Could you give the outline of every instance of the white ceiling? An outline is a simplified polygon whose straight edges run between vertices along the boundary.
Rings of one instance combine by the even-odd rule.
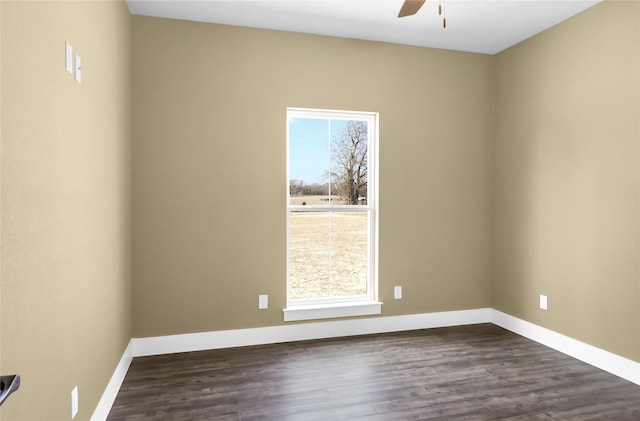
[[[404,0],[126,0],[131,14],[278,30],[377,41],[490,54],[495,54],[556,24],[596,4],[601,0],[443,0],[447,21],[447,29],[442,28],[442,19],[438,14],[438,0],[428,0],[416,15],[402,18],[396,16]]]

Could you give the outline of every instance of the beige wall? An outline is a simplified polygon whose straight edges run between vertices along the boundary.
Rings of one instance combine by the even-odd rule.
[[[134,155],[133,161],[134,235],[134,336],[140,337],[282,324],[286,280],[285,157],[285,107],[302,107],[380,112],[380,214],[379,287],[384,316],[486,307],[490,305],[491,222],[490,151],[493,129],[493,57],[334,38],[141,17],[133,17]],[[269,294],[269,310],[257,309],[257,294]],[[393,285],[404,286],[404,300],[393,301]]]
[[[638,270],[639,194],[638,172],[639,112],[639,2],[606,2],[496,56],[496,93],[495,198],[494,308],[640,362],[640,283]],[[549,308],[546,312],[538,309],[538,294],[549,295]]]
[[[70,392],[75,385],[79,387],[80,409],[77,420],[89,419],[131,336],[130,215],[130,143],[131,129],[130,82],[130,18],[124,2],[20,2],[2,1],[2,75],[1,239],[2,243],[1,269],[2,279],[1,325],[2,373],[21,373],[23,386],[2,406],[2,419],[7,420],[70,420]],[[68,40],[83,59],[83,81],[79,86],[64,69],[64,40]]]

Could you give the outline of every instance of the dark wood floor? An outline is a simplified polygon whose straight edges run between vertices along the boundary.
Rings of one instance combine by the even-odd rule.
[[[640,387],[546,347],[490,324],[334,339],[146,357],[134,359],[107,420],[441,420],[536,420],[551,419],[574,420],[640,420]]]

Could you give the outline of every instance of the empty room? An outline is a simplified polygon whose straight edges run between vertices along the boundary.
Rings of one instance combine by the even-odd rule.
[[[0,0],[0,420],[179,420],[640,419],[640,1],[286,0],[108,0],[40,1]]]

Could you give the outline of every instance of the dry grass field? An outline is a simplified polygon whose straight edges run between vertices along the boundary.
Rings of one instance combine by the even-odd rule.
[[[290,298],[297,299],[337,297],[366,294],[367,241],[368,225],[368,214],[364,212],[331,212],[330,214],[313,212],[293,212],[290,221]],[[310,197],[306,195],[305,200],[308,205],[317,204]]]

